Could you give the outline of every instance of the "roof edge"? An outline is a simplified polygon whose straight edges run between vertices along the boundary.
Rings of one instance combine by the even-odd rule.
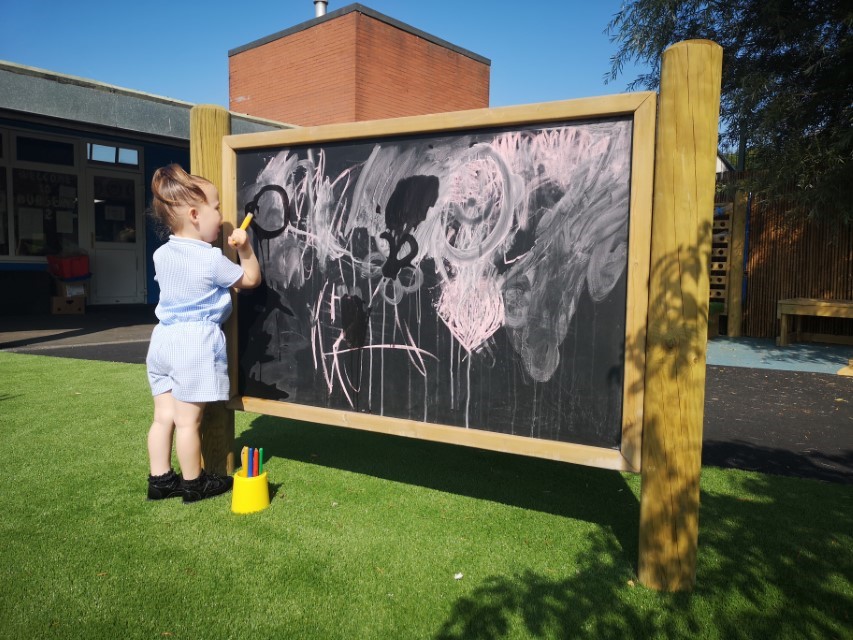
[[[77,76],[70,75],[48,70],[19,64],[4,60],[0,60],[0,70],[5,70],[22,75],[27,75],[57,82],[61,84],[68,84],[145,99],[152,101],[178,106],[191,107],[195,104],[189,102],[105,83]]]
[[[463,48],[376,11],[359,3],[354,3],[318,17],[304,22],[228,51],[228,57],[256,48],[277,40],[308,29],[328,21],[333,20],[353,12],[357,12],[370,17],[462,55],[480,63],[491,66],[491,60],[469,50]]]
[[[198,104],[109,84],[77,76],[70,75],[20,64],[0,59],[0,71],[4,71],[19,75],[28,76],[64,85],[76,86],[86,89],[125,96],[189,110]],[[231,117],[265,126],[272,128],[294,128],[296,125],[276,121],[247,114],[228,110]]]

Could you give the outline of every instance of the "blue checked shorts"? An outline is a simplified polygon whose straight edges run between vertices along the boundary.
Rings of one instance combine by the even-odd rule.
[[[166,325],[158,324],[153,331],[146,360],[149,381],[153,397],[170,391],[176,399],[186,402],[206,402],[228,400],[230,390],[225,337],[219,325],[212,322],[202,321],[198,322],[182,322]]]

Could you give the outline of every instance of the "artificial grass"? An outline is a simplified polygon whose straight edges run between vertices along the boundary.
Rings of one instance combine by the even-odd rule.
[[[712,468],[703,468],[697,586],[692,594],[658,594],[639,585],[636,576],[639,476],[248,414],[237,413],[237,445],[264,446],[273,494],[271,508],[247,517],[230,513],[230,496],[188,505],[177,499],[151,503],[144,500],[147,469],[146,437],[151,405],[143,366],[0,353],[0,446],[5,454],[0,497],[0,637],[77,638],[696,638],[850,638],[853,597],[853,487]]]

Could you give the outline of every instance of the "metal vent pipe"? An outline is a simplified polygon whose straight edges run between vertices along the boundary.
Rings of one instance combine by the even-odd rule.
[[[326,15],[327,4],[328,4],[327,0],[314,0],[315,10],[315,17],[320,17]]]

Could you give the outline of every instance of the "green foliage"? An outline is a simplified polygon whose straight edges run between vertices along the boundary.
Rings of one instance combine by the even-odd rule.
[[[687,39],[710,39],[721,45],[724,51],[721,108],[722,148],[737,149],[742,135],[750,150],[746,167],[752,178],[746,186],[772,197],[785,197],[792,209],[802,214],[853,220],[853,21],[853,4],[844,0],[727,0],[719,3],[700,0],[634,0],[626,3],[609,24],[606,32],[620,45],[612,60],[610,79],[616,79],[626,62],[634,60],[650,64],[652,70],[632,81],[630,88],[656,88],[659,82],[661,53],[670,45]]]
[[[179,499],[146,502],[147,454],[145,440],[152,410],[144,366],[0,353],[0,447],[5,453],[0,500],[0,584],[0,638],[134,639],[139,638],[470,639],[541,638],[765,638],[784,639],[848,637],[853,598],[853,492],[849,486],[711,468],[703,468],[697,585],[693,594],[660,594],[642,587],[636,579],[640,478],[635,475],[243,413],[236,416],[237,445],[264,446],[272,492],[272,506],[258,514],[240,516],[230,513],[230,495],[185,506]]]

